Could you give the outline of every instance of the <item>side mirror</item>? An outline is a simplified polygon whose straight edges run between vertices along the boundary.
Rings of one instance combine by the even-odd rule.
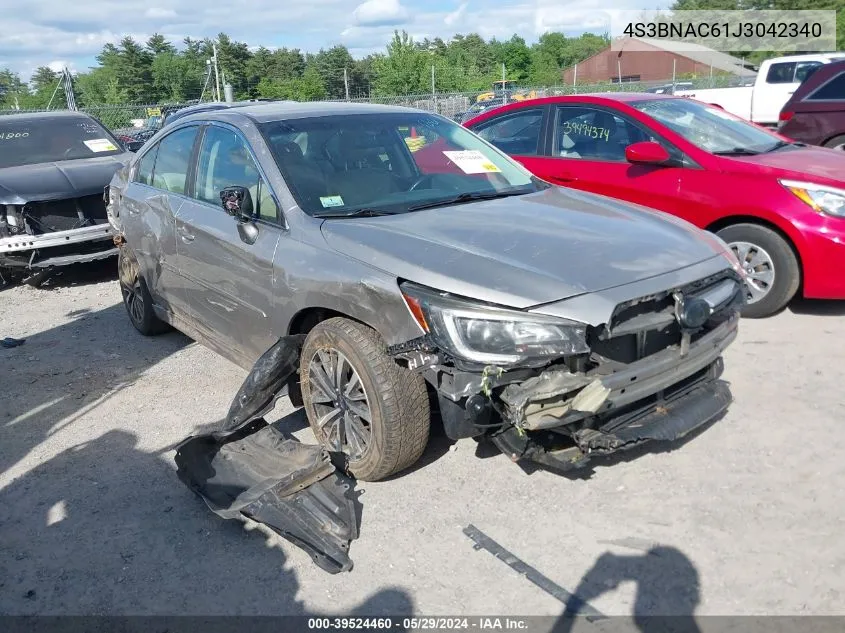
[[[246,187],[238,186],[229,186],[220,191],[220,198],[223,209],[230,215],[242,221],[251,221],[253,217],[253,205],[250,192]]]
[[[134,140],[126,143],[126,149],[130,152],[137,152],[144,145],[143,141]]]
[[[237,219],[237,230],[242,241],[248,244],[254,244],[258,237],[259,231],[257,224],[253,220],[253,204],[249,189],[241,186],[232,186],[224,188],[220,193],[221,203],[226,213]]]
[[[671,160],[671,156],[665,148],[657,142],[649,141],[645,141],[631,144],[626,148],[625,153],[627,161],[634,164],[644,164],[657,165],[666,164]]]

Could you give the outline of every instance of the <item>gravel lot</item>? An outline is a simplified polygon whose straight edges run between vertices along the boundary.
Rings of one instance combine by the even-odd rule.
[[[727,354],[727,374],[736,400],[727,417],[669,452],[639,452],[633,458],[597,466],[587,477],[569,478],[543,471],[528,472],[468,439],[452,445],[436,436],[419,468],[390,481],[363,484],[361,537],[351,545],[354,571],[333,577],[316,568],[305,553],[289,544],[268,549],[263,535],[217,517],[175,477],[173,446],[190,434],[219,421],[245,375],[243,371],[176,332],[152,339],[139,336],[126,318],[110,264],[77,268],[48,288],[13,287],[0,291],[0,335],[27,339],[25,346],[0,351],[0,614],[315,614],[361,613],[476,614],[560,614],[563,605],[485,551],[476,551],[462,529],[471,523],[565,589],[582,593],[603,613],[790,614],[845,614],[845,463],[844,459],[845,303],[802,302],[774,318],[742,322],[740,338]],[[286,406],[273,415],[305,442],[313,440],[302,413]]]

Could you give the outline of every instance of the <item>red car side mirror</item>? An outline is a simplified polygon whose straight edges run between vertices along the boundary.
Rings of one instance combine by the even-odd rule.
[[[671,158],[669,153],[663,146],[656,142],[649,141],[634,143],[626,147],[625,153],[627,162],[638,164],[647,164],[658,165],[667,163]]]

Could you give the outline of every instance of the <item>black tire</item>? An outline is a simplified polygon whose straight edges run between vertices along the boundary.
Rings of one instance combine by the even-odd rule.
[[[730,245],[739,242],[746,242],[764,250],[770,257],[774,271],[774,280],[770,288],[762,298],[743,307],[742,316],[749,318],[761,318],[770,316],[784,308],[795,296],[801,284],[801,271],[798,259],[788,242],[776,232],[764,226],[748,223],[742,223],[729,226],[717,232],[718,236]]]
[[[386,347],[380,336],[372,329],[352,320],[338,317],[320,322],[309,333],[303,346],[300,361],[300,375],[302,396],[310,426],[318,440],[327,450],[337,452],[337,446],[333,446],[317,423],[319,417],[316,406],[322,411],[333,409],[331,405],[316,405],[310,374],[311,362],[317,355],[318,351],[340,353],[358,376],[369,408],[370,422],[365,427],[370,431],[364,452],[355,460],[345,451],[348,471],[360,481],[378,481],[408,468],[420,458],[428,442],[430,430],[430,406],[425,382],[421,375],[401,366],[386,354]]]
[[[171,329],[169,325],[157,317],[153,309],[153,301],[145,281],[140,274],[137,261],[125,246],[119,249],[118,262],[118,278],[123,302],[132,325],[142,334],[146,336],[152,336],[163,333]]]
[[[823,146],[827,148],[837,149],[841,150],[845,150],[845,135],[839,135],[825,142]]]

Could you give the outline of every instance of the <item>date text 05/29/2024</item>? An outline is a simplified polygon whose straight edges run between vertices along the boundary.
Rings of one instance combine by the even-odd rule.
[[[379,617],[355,617],[309,618],[307,624],[309,630],[320,631],[364,630],[437,631],[460,630],[502,630],[529,631],[529,623],[523,618],[506,616],[507,617],[407,617],[401,618]]]

